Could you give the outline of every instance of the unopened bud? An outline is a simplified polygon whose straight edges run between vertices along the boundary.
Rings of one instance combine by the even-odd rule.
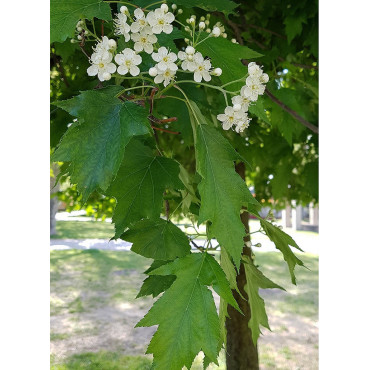
[[[213,72],[214,75],[216,76],[220,76],[222,73],[222,69],[220,68],[215,68]]]
[[[249,241],[247,241],[246,244],[246,246],[250,248],[252,245],[253,244]]]
[[[223,33],[222,36],[223,38],[227,38],[227,33]]]
[[[167,4],[163,4],[162,3],[161,8],[165,13],[167,13],[169,9]]]
[[[78,35],[77,38],[78,40],[82,40],[82,36],[80,35]]]
[[[232,43],[237,43],[236,39],[234,38],[232,39],[231,40]]]
[[[108,44],[109,48],[115,49],[117,46],[116,41],[112,39],[109,39]]]
[[[255,243],[255,247],[260,248],[262,246],[261,243],[257,243],[256,245]]]
[[[210,23],[211,22],[207,19],[206,21],[205,19],[205,24],[208,26]]]
[[[124,14],[124,13],[128,12],[128,8],[125,6],[121,6],[120,8],[120,12]]]
[[[80,32],[82,31],[82,27],[77,27],[77,31]]]
[[[205,17],[203,16],[201,16],[200,19],[200,21],[205,21]]]
[[[89,31],[87,30],[85,30],[84,34],[87,35],[89,35]]]
[[[211,33],[211,29],[209,28],[207,28],[206,31],[207,33]]]
[[[185,50],[186,54],[191,55],[195,53],[195,51],[194,47],[191,46],[187,46]]]
[[[184,39],[185,43],[189,43],[190,40],[187,38]]]
[[[199,25],[199,29],[202,30],[206,27],[205,22],[200,22]]]
[[[176,4],[172,4],[171,8],[174,10],[178,9],[177,8],[177,5]]]
[[[183,9],[178,9],[178,14],[182,14],[183,13]]]

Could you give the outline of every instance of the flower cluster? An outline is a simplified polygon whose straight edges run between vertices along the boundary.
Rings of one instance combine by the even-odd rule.
[[[249,125],[250,119],[247,113],[251,102],[257,101],[259,95],[263,94],[265,90],[265,83],[267,83],[269,79],[268,75],[254,62],[248,63],[248,76],[246,79],[245,85],[240,89],[240,95],[237,95],[232,98],[232,102],[233,106],[227,106],[224,113],[217,115],[217,119],[222,122],[222,126],[225,131],[232,128],[239,133],[244,131]]]
[[[157,35],[163,33],[168,34],[172,33],[175,17],[166,4],[162,4],[160,8],[150,11],[146,14],[142,8],[135,8],[132,16],[126,6],[122,6],[114,21],[114,32],[116,36],[123,36],[126,43],[132,41],[132,47],[126,47],[121,53],[116,53],[117,44],[114,39],[109,39],[105,36],[98,42],[90,59],[91,65],[87,71],[88,75],[93,76],[97,75],[100,81],[109,80],[115,71],[121,75],[137,76],[141,73],[139,65],[143,62],[139,53],[144,52],[151,55],[154,62],[158,62],[149,70],[149,75],[153,77],[156,84],[162,83],[167,87],[174,79],[181,63],[182,71],[193,73],[194,80],[198,82],[211,80],[211,75],[220,76],[223,71],[219,68],[213,68],[210,60],[206,58],[192,46],[188,45],[184,51],[180,51],[176,54],[164,47],[159,45]],[[226,36],[222,24],[216,23],[212,31],[209,29],[210,37]],[[209,23],[209,14],[206,18],[202,16],[198,27],[200,33]],[[186,21],[195,27],[191,32],[195,31],[196,16],[194,15]],[[173,4],[171,9],[181,15],[182,10]],[[83,21],[79,21],[77,28],[81,26]],[[186,43],[190,41],[185,38]]]

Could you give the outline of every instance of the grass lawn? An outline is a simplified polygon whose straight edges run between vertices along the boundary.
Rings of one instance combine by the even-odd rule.
[[[110,239],[114,234],[114,225],[110,223],[103,221],[57,221],[56,226],[57,234],[50,237],[53,239],[89,239],[87,238],[96,239]]]
[[[51,336],[52,370],[75,369],[149,369],[150,357],[143,355],[156,327],[134,329],[135,324],[145,315],[154,300],[148,297],[135,299],[144,277],[142,273],[152,261],[130,252],[93,250],[51,251]],[[264,329],[259,345],[261,369],[317,369],[317,329],[315,325],[317,321],[318,293],[318,256],[303,255],[299,256],[311,270],[297,267],[297,286],[291,285],[287,266],[279,253],[271,252],[256,252],[256,262],[267,276],[278,284],[286,288],[287,292],[274,289],[261,291],[270,320],[272,333]],[[79,231],[73,224],[82,222],[67,221],[59,223],[59,232],[75,236]],[[111,225],[101,222],[102,228],[99,233],[105,234]],[[199,357],[191,369],[201,369],[201,361]],[[225,369],[224,354],[220,354],[220,369]]]

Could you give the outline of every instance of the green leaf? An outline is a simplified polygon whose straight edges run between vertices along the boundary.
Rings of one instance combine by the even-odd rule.
[[[251,259],[247,256],[243,256],[243,263],[245,268],[246,278],[247,282],[245,286],[245,290],[248,296],[250,308],[251,308],[251,317],[248,325],[251,329],[252,333],[252,338],[255,345],[260,334],[260,325],[265,327],[270,330],[271,330],[269,326],[264,301],[259,295],[259,288],[265,289],[270,288],[276,288],[280,289],[285,290],[285,289],[276,284],[263,275],[261,271],[254,265]]]
[[[196,46],[196,50],[200,51],[205,56],[211,57],[212,66],[221,68],[223,72],[219,78],[223,84],[232,81],[243,78],[247,73],[247,67],[241,63],[241,59],[245,59],[249,60],[263,56],[262,55],[248,48],[248,47],[232,43],[231,41],[221,37],[210,37]],[[242,86],[243,82],[239,84]],[[237,86],[233,84],[232,86]]]
[[[197,130],[196,154],[197,166],[197,171],[203,178],[199,186],[199,190],[201,197],[201,205],[198,223],[202,223],[208,220],[212,222],[209,228],[209,234],[217,239],[221,246],[225,247],[232,258],[237,267],[239,267],[241,254],[244,244],[245,228],[240,218],[240,211],[243,206],[254,205],[259,207],[259,204],[253,197],[245,183],[235,171],[234,162],[240,158],[228,141],[214,128],[206,125],[205,125],[198,125]]]
[[[172,32],[170,34],[162,33],[158,35],[157,34],[158,43],[159,45],[164,46],[168,48],[172,51],[176,53],[178,52],[178,50],[174,42],[174,40],[179,39],[183,39],[189,35],[183,31],[178,29],[179,28],[174,27]]]
[[[294,269],[296,265],[304,266],[303,262],[295,256],[291,249],[289,245],[294,247],[303,252],[302,250],[291,237],[280,229],[269,222],[268,222],[260,218],[260,223],[270,240],[273,241],[277,249],[281,251],[288,265],[291,277],[292,283],[296,285],[296,278],[294,274]]]
[[[285,30],[287,35],[287,39],[288,43],[292,43],[290,42],[297,36],[301,34],[302,30],[302,23],[306,23],[306,18],[303,14],[299,16],[295,15],[294,16],[290,16],[286,18],[285,18],[284,22],[285,26]]]
[[[211,11],[215,11],[217,10],[226,14],[233,13],[233,9],[239,5],[234,2],[229,0],[178,0],[174,3],[180,7],[190,8],[197,7],[206,10]],[[156,4],[152,6],[147,6],[153,4],[153,0],[138,0],[134,2],[141,7],[146,7],[149,9],[153,9],[161,5]]]
[[[160,275],[151,275],[145,279],[141,288],[136,298],[150,295],[154,298],[169,288],[175,280],[177,278],[173,275],[168,275],[164,276]],[[144,272],[145,274],[149,274],[150,272],[163,265],[170,261],[165,261],[155,260],[152,264],[149,269]]]
[[[51,0],[50,7],[50,26],[51,24],[50,39],[51,43],[55,41],[62,42],[68,37],[73,37],[77,22],[81,19],[85,18],[90,20],[94,17],[108,21],[112,19],[110,7],[108,3],[98,0]]]
[[[250,105],[248,110],[253,114],[255,115],[263,121],[270,125],[271,125],[271,123],[266,114],[266,112],[264,108],[264,99],[263,97],[259,97],[259,98],[256,102],[252,102]]]
[[[52,158],[53,161],[71,161],[70,171],[71,182],[77,184],[77,189],[83,196],[83,203],[93,191],[99,187],[104,190],[108,187],[112,179],[116,174],[122,160],[126,146],[133,136],[147,134],[152,131],[147,119],[147,112],[144,108],[131,102],[123,102],[114,96],[123,89],[118,86],[110,86],[105,89],[86,91],[71,99],[54,103],[59,107],[67,111],[73,116],[78,117],[79,121],[70,127],[62,139]]]
[[[179,164],[174,160],[167,158],[155,156],[152,150],[136,140],[132,140],[127,147],[124,159],[115,179],[107,190],[106,194],[116,198],[117,202],[113,217],[113,221],[115,224],[115,237],[118,238],[130,224],[138,221],[144,218],[154,219],[159,218],[162,207],[164,190],[169,187],[176,189],[182,189],[184,187],[179,178]]]
[[[148,347],[147,353],[152,353],[154,357],[153,368],[172,370],[181,370],[183,366],[190,368],[196,355],[201,351],[213,362],[217,364],[217,358],[219,350],[218,345],[220,334],[219,320],[212,293],[206,286],[216,286],[221,297],[238,310],[238,306],[232,295],[228,282],[221,268],[212,256],[206,253],[193,253],[185,257],[177,259],[173,262],[166,264],[151,272],[150,275],[176,275],[176,279],[170,287],[158,300],[143,319],[136,325],[137,327],[159,325],[158,330],[154,335]]]
[[[127,231],[121,235],[121,239],[134,243],[131,248],[132,251],[145,257],[157,260],[171,260],[177,257],[182,257],[190,253],[190,245],[187,236],[176,226],[171,222],[158,218],[157,220],[147,219],[142,220],[136,223]]]

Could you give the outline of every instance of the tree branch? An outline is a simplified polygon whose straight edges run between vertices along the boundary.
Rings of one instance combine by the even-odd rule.
[[[265,91],[266,95],[270,97],[270,99],[278,105],[301,123],[308,128],[313,132],[318,134],[320,132],[319,131],[318,127],[312,124],[299,115],[298,113],[287,106],[281,101],[277,98],[266,88]]]

